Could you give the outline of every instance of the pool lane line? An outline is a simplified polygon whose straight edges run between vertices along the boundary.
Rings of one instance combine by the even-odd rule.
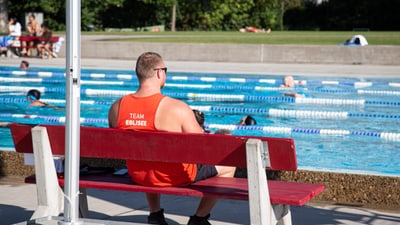
[[[30,120],[41,119],[47,122],[54,123],[65,123],[67,117],[63,116],[44,116],[40,115],[22,114],[21,114],[1,113],[0,114],[0,118],[5,118],[9,120],[14,119],[25,119]],[[81,117],[80,120],[81,123],[92,124],[97,123],[104,124],[108,124],[108,120],[104,118],[85,118]]]
[[[282,79],[249,78],[231,77],[194,76],[189,76],[173,75],[167,77],[167,80],[195,81],[210,82],[219,82],[246,83],[265,83],[269,84],[278,85],[282,84]],[[377,82],[359,81],[337,80],[303,80],[297,79],[294,83],[301,86],[312,85],[324,85],[347,86],[352,86],[356,88],[362,88],[374,86],[382,86],[382,85],[394,87],[400,87],[400,82]],[[135,73],[125,73],[121,74],[115,73],[81,73],[81,78],[91,78],[95,79],[99,78],[104,79],[116,79],[137,80]],[[5,70],[0,72],[0,74],[23,76],[52,77],[65,77],[65,73],[61,72],[51,72],[29,71],[22,71],[18,70],[14,71],[9,71]],[[268,75],[271,76],[279,76],[277,75]]]
[[[282,134],[286,134],[288,135],[297,133],[314,135],[339,136],[361,136],[374,137],[383,139],[391,141],[400,141],[400,133],[386,132],[359,131],[354,131],[342,129],[343,130],[335,129],[327,129],[305,128],[276,127],[272,126],[260,126],[256,125],[248,126],[243,126],[228,124],[206,124],[205,127],[209,129],[227,129],[232,131],[239,130],[252,130],[261,131],[269,133]],[[0,114],[0,118],[27,119],[33,120],[42,119],[47,122],[55,124],[64,124],[66,119],[65,116],[43,116],[39,115],[19,114],[7,114]],[[81,123],[92,124],[108,124],[108,120],[104,118],[80,118]]]
[[[295,128],[285,127],[263,126],[254,125],[250,126],[246,126],[221,124],[207,124],[204,126],[208,129],[227,129],[232,131],[241,130],[250,130],[261,131],[270,133],[291,135],[296,133],[313,135],[330,136],[359,136],[374,137],[384,139],[390,141],[400,141],[400,133],[386,132],[357,131],[348,130],[342,129],[344,130],[336,129],[327,129],[305,128]]]
[[[264,103],[287,103],[302,104],[325,105],[350,105],[363,106],[380,105],[398,107],[400,106],[400,102],[375,100],[351,99],[340,99],[318,98],[297,98],[282,96],[260,96],[238,95],[211,94],[191,93],[179,93],[163,92],[161,93],[167,96],[183,100],[195,100],[201,102],[207,101],[208,102],[213,102],[217,101],[222,102],[241,102]],[[117,90],[104,92],[104,90],[96,90],[96,96],[114,97],[121,97],[130,93],[135,93],[132,91],[121,91]],[[0,97],[0,103],[18,103],[26,101],[26,98]],[[92,105],[97,104],[103,105],[108,104],[112,104],[112,101],[81,100],[80,104],[88,104]],[[41,100],[50,103],[65,103],[65,100],[57,99],[43,99]],[[19,89],[15,89],[11,91],[19,91],[25,93],[30,89],[28,88],[20,87]],[[81,89],[81,94],[91,95],[93,90],[87,90]],[[59,91],[65,88],[48,88],[53,92],[60,93]],[[38,89],[42,92],[45,90]]]
[[[65,84],[65,79],[53,79],[33,78],[16,78],[0,77],[0,82],[13,83],[28,83],[49,84]],[[138,82],[126,81],[109,81],[89,80],[82,80],[80,81],[82,85],[110,85],[127,86],[131,86],[135,85],[138,86]]]
[[[175,92],[161,91],[165,94],[171,97],[195,99],[199,99],[200,101],[204,101],[204,99],[211,101],[218,101],[225,100],[229,99],[233,101],[239,100],[240,101],[252,101],[260,102],[264,101],[281,102],[288,102],[288,100],[284,97],[277,100],[273,100],[276,96],[267,96],[245,95],[237,95],[233,94],[229,95],[225,94],[197,93],[177,93]],[[320,104],[340,104],[363,105],[364,100],[368,106],[368,104],[391,105],[400,105],[395,102],[391,102],[377,101],[373,103],[373,101],[369,102],[368,100],[339,99],[320,98],[295,98],[295,103]],[[0,91],[15,91],[26,92],[32,89],[37,89],[43,93],[65,93],[65,87],[38,87],[30,86],[32,87],[22,86],[8,86],[2,85],[0,87]],[[120,97],[126,94],[135,92],[130,90],[109,90],[101,89],[85,88],[81,88],[81,93],[90,96],[113,96]],[[380,91],[379,93],[400,95],[400,92]],[[358,90],[364,93],[368,93],[373,94],[378,92],[376,91]],[[294,98],[288,97],[292,99]]]
[[[359,94],[382,95],[400,95],[400,91],[380,90],[335,90],[324,88],[286,88],[272,87],[237,85],[223,85],[201,84],[194,84],[172,83],[166,83],[165,87],[177,88],[198,89],[226,90],[257,91],[269,91],[273,92],[296,91],[318,92],[321,93],[355,93]],[[65,80],[60,80],[37,78],[8,78],[0,77],[0,82],[17,83],[21,83],[25,82],[30,83],[39,83],[37,84],[47,83],[56,84],[65,83]],[[101,81],[85,80],[81,80],[81,85],[111,85],[131,87],[131,88],[138,87],[138,83],[131,81]],[[0,89],[8,89],[1,86]],[[19,86],[7,86],[11,88]]]
[[[370,118],[393,119],[400,119],[400,114],[391,115],[389,114],[367,113],[348,112],[338,111],[323,111],[301,110],[289,110],[285,109],[265,108],[248,108],[230,107],[208,106],[204,106],[188,105],[193,109],[199,110],[203,112],[222,113],[242,114],[257,115],[267,116],[271,117],[288,118],[300,118],[323,119],[337,119],[360,118]]]

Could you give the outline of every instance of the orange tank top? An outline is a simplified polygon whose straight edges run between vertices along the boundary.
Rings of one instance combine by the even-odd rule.
[[[149,162],[134,160],[127,160],[126,164],[128,169],[128,172],[134,182],[141,185],[148,186],[184,186],[193,183],[196,173],[197,168],[195,164],[167,163]],[[129,129],[153,131],[157,131],[154,123],[155,121],[155,115],[161,100],[165,97],[159,93],[145,97],[136,97],[130,94],[123,97],[120,102],[118,117],[117,128],[124,129]]]

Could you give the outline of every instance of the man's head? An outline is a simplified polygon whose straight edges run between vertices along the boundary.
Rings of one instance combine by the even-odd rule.
[[[20,64],[20,69],[23,70],[27,70],[29,67],[29,62],[25,60],[22,60]]]
[[[285,87],[289,87],[291,88],[295,86],[295,84],[293,76],[285,76],[283,80],[283,86]]]
[[[167,71],[167,69],[162,58],[158,53],[152,52],[146,52],[139,56],[137,60],[136,65],[136,73],[140,83],[150,78],[157,76],[157,78],[161,79],[161,88],[165,84],[165,80]]]
[[[30,14],[28,18],[30,20],[28,21],[32,21],[31,22],[35,20],[35,15],[34,14]]]

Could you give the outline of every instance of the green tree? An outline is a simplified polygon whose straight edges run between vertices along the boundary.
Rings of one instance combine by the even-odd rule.
[[[81,3],[81,21],[82,29],[87,29],[89,25],[90,26],[93,25],[98,28],[102,28],[103,26],[103,17],[107,17],[112,15],[107,15],[107,10],[111,7],[118,7],[122,6],[125,1],[126,0],[82,0]]]
[[[8,19],[8,1],[6,0],[0,0],[0,33],[8,33],[8,25],[7,27]]]
[[[239,1],[235,0],[221,0],[223,1],[212,0],[210,6],[210,11],[204,13],[204,21],[210,30],[237,30],[244,25],[243,22],[249,21],[249,13],[251,9],[255,6],[254,2],[251,0],[243,0]]]
[[[269,29],[267,28],[276,29],[278,28],[280,15],[279,5],[277,1],[265,0],[256,0],[255,5],[251,11],[251,15],[253,15],[249,18],[249,22],[248,25],[251,25],[259,27]]]
[[[138,0],[147,4],[151,4],[155,6],[155,8],[154,13],[156,14],[156,18],[160,22],[156,24],[161,24],[165,25],[170,28],[171,28],[172,31],[175,31],[176,23],[176,10],[178,2],[177,0]]]
[[[284,25],[283,23],[284,19],[284,15],[287,10],[295,8],[300,6],[302,1],[303,0],[276,0],[279,1],[280,8],[280,12],[279,23],[280,30],[284,30]]]
[[[25,13],[32,12],[42,12],[44,16],[44,22],[48,23],[53,30],[60,30],[65,28],[65,2],[60,0],[40,0],[36,1],[14,0],[9,0],[8,3],[9,4],[8,13],[13,15],[17,17],[21,21],[21,26],[26,27],[22,23],[24,20]]]

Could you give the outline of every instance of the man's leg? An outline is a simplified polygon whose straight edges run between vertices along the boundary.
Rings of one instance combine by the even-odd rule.
[[[146,193],[146,198],[149,205],[150,213],[156,212],[160,210],[160,200],[161,198],[160,194],[158,194]]]
[[[199,205],[194,216],[191,216],[189,221],[188,223],[189,225],[204,224],[209,224],[207,220],[208,220],[211,211],[218,201],[218,198],[210,197],[202,197],[200,201]],[[220,166],[216,166],[216,169],[218,173],[216,176],[221,177],[233,177],[235,172],[235,167]]]
[[[156,194],[146,193],[146,198],[149,206],[150,214],[148,217],[148,224],[155,224],[164,225],[168,225],[168,224],[165,220],[164,214],[164,210],[160,207],[160,202],[161,196],[160,194]]]

